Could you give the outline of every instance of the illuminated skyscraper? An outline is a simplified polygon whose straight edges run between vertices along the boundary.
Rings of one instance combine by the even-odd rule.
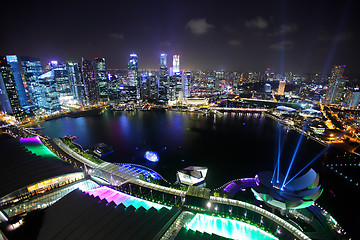
[[[159,80],[159,101],[166,103],[167,102],[169,98],[168,94],[169,90],[169,78],[167,66],[167,54],[164,53],[160,55],[160,61]]]
[[[5,106],[0,108],[2,109],[8,113],[13,115],[17,118],[21,118],[21,108],[20,103],[17,92],[15,80],[13,74],[11,70],[11,65],[7,64],[7,60],[5,56],[0,59],[0,73],[1,77],[0,80],[2,83],[0,84],[2,97],[1,98],[2,102],[0,104]],[[6,90],[6,95],[5,93]]]
[[[190,89],[192,76],[191,78],[191,71],[184,71],[183,76],[183,82],[182,80],[183,85],[184,97],[190,97]]]
[[[138,58],[137,54],[132,53],[131,55],[130,53],[130,57],[128,65],[128,85],[131,86],[135,86],[137,90],[137,94],[138,100],[140,97],[140,82],[138,74]]]
[[[38,90],[40,94],[39,104],[39,108],[43,109],[49,112],[54,112],[60,110],[60,105],[59,94],[56,81],[55,78],[55,70],[51,70],[43,74],[38,77]]]
[[[108,82],[106,74],[105,59],[106,58],[95,58],[94,63],[94,69],[97,82],[98,86],[99,94],[99,98],[102,100],[108,100]]]
[[[281,80],[280,82],[279,80],[279,85],[277,93],[277,95],[284,95],[284,93],[286,82],[285,80]]]
[[[69,77],[71,88],[72,93],[75,99],[82,105],[86,104],[85,86],[83,80],[81,76],[81,72],[79,64],[77,63],[68,62],[67,65],[67,69]]]
[[[97,83],[97,79],[96,79],[92,62],[83,58],[82,59],[82,75],[85,86],[85,91],[86,99],[89,104],[94,104],[98,102],[99,98],[99,93]]]
[[[21,63],[26,83],[26,88],[30,99],[30,103],[34,106],[39,107],[39,99],[40,97],[38,89],[38,76],[42,75],[44,72],[43,73],[43,68],[41,62],[39,58],[29,57],[22,56],[21,58],[20,56]]]
[[[175,74],[180,72],[180,55],[173,55],[173,72],[174,76]]]
[[[28,98],[26,94],[24,85],[21,74],[18,59],[16,55],[7,55],[6,57],[7,63],[11,66],[11,70],[13,74],[15,82],[15,87],[19,98],[20,104],[21,107],[25,107],[29,105]]]
[[[327,104],[340,104],[343,102],[345,82],[343,78],[343,74],[346,66],[344,65],[335,65],[332,70],[330,76],[329,84],[328,85],[328,89],[325,96],[324,103]]]

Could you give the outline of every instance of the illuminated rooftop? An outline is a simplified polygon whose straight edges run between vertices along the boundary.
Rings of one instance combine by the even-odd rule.
[[[115,190],[104,186],[102,187],[86,191],[85,192],[90,195],[92,195],[96,198],[98,196],[101,200],[106,198],[107,202],[109,202],[113,201],[117,206],[121,203],[127,207],[131,205],[136,209],[140,208],[141,207],[145,208],[147,210],[151,208],[152,207],[158,210],[165,207],[165,208],[170,209],[171,209],[171,207],[141,199],[129,195]]]
[[[232,239],[244,239],[251,240],[264,239],[262,240],[278,239],[270,234],[254,226],[240,221],[211,216],[202,214],[196,214],[194,218],[190,222],[186,224],[186,228],[195,231],[206,232],[210,234],[215,234],[224,237]]]

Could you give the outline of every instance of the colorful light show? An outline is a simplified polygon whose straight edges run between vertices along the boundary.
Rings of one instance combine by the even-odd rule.
[[[86,191],[84,192],[95,197],[99,197],[100,199],[104,199],[104,198],[109,202],[113,201],[117,206],[121,203],[127,207],[131,205],[135,208],[137,209],[141,207],[145,208],[147,210],[151,208],[152,207],[158,210],[159,210],[164,207],[170,209],[172,208],[170,207],[156,203],[140,199],[126,194],[112,189],[104,186],[102,187]]]
[[[20,138],[20,142],[24,145],[27,150],[39,156],[46,157],[54,157],[62,160],[59,158],[44,145],[38,136],[33,136],[35,137],[24,138]]]
[[[144,158],[145,158],[150,161],[153,162],[157,162],[159,161],[159,157],[157,153],[157,152],[150,151],[146,151],[145,156],[144,154]]]
[[[244,239],[253,240],[262,239],[267,240],[274,239],[278,239],[270,234],[254,226],[240,221],[211,216],[206,215],[202,214],[196,214],[194,218],[190,222],[186,224],[186,228],[195,231],[206,232],[210,234],[215,234],[226,238],[235,239]]]

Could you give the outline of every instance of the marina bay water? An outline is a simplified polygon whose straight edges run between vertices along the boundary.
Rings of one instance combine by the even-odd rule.
[[[200,113],[139,111],[127,112],[118,112],[106,111],[102,115],[73,118],[67,117],[41,123],[39,132],[50,137],[62,137],[66,135],[72,135],[78,137],[75,141],[84,147],[88,147],[101,142],[113,146],[114,152],[104,157],[104,160],[112,162],[142,164],[157,171],[170,182],[176,182],[176,171],[189,166],[204,166],[209,168],[206,180],[206,186],[210,188],[216,188],[229,181],[237,178],[254,177],[259,171],[272,170],[277,159],[278,139],[278,123],[258,113],[229,113],[210,115],[204,115]],[[318,154],[324,147],[319,144],[304,138],[298,151],[294,166],[291,171],[292,175]],[[282,126],[282,139],[285,140],[282,154],[280,171],[287,169],[293,154],[300,135],[294,131],[289,131]],[[159,162],[153,162],[144,158],[146,151],[158,152]]]
[[[208,167],[208,174],[206,180],[206,186],[211,189],[217,188],[229,181],[240,178],[254,177],[259,171],[272,171],[277,160],[277,153],[279,138],[279,124],[275,121],[260,114],[230,113],[211,115],[204,115],[200,113],[143,111],[121,112],[113,112],[109,110],[98,116],[91,116],[74,118],[66,117],[45,122],[39,125],[39,133],[55,138],[71,135],[78,138],[74,141],[86,148],[101,142],[113,146],[114,152],[104,157],[104,160],[111,162],[140,164],[154,169],[170,182],[176,182],[176,171],[189,166],[203,166]],[[353,221],[346,216],[352,215],[354,211],[359,212],[356,198],[349,198],[349,194],[358,193],[358,189],[325,167],[325,163],[338,157],[341,153],[331,148],[311,165],[320,175],[320,182],[324,190],[321,196],[317,201],[346,229],[352,232],[356,232]],[[303,137],[292,167],[289,173],[289,179],[321,152],[325,147],[314,141]],[[281,127],[281,140],[284,144],[281,156],[280,171],[285,174],[292,158],[300,136],[298,132]],[[243,200],[250,199],[255,200],[253,195],[249,189],[248,191],[237,193],[234,197]],[[146,151],[153,151],[158,153],[159,160],[155,163],[144,158]]]

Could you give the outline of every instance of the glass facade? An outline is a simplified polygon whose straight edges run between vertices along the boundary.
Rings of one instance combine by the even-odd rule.
[[[102,100],[108,100],[109,96],[108,87],[108,80],[106,75],[105,58],[95,58],[94,62],[94,66],[95,76],[97,81],[99,94],[99,98]]]
[[[15,83],[15,87],[19,98],[20,104],[21,107],[25,107],[29,105],[28,99],[26,94],[24,85],[21,74],[18,59],[16,55],[8,55],[6,56],[7,62],[10,66],[14,77]]]
[[[40,106],[40,93],[38,87],[38,77],[44,73],[43,71],[43,67],[42,66],[39,58],[27,57],[20,57],[22,67],[26,83],[26,87],[27,93],[29,96],[30,104],[31,104],[39,108]]]
[[[83,58],[82,61],[82,76],[84,81],[85,87],[85,92],[86,98],[88,103],[91,104],[97,103],[99,99],[99,93],[97,83],[97,78],[96,80],[93,64],[92,62]]]
[[[137,95],[138,100],[140,97],[140,83],[138,73],[138,58],[137,54],[133,54],[135,53],[131,54],[130,53],[130,57],[128,65],[128,85],[130,86],[134,86],[136,87]]]

